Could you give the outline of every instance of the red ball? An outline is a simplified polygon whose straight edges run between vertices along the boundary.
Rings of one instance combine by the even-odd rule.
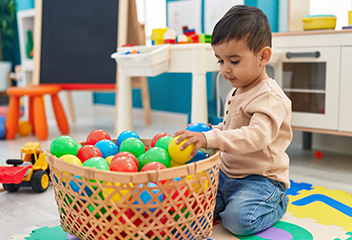
[[[167,136],[171,136],[170,134],[162,132],[163,133],[159,133],[155,135],[152,139],[151,143],[151,147],[154,147],[156,142],[162,137]]]
[[[124,172],[138,172],[138,167],[134,162],[132,159],[124,157],[116,159],[110,163],[109,167],[111,171]]]
[[[111,162],[112,162],[117,159],[124,158],[122,157],[129,158],[137,165],[138,168],[138,161],[137,159],[132,153],[128,152],[121,152],[117,153],[112,159]]]
[[[100,129],[95,129],[97,130],[93,130],[87,137],[86,141],[87,145],[94,145],[99,141],[104,139],[111,140],[111,138],[109,134],[105,131]]]
[[[93,157],[102,157],[102,155],[99,149],[96,147],[92,145],[84,145],[86,146],[82,146],[78,151],[77,156],[81,161],[83,163],[87,160]]]
[[[151,163],[147,163],[146,166],[145,164],[141,170],[141,172],[151,170],[157,170],[166,169],[166,166],[159,162],[149,162]]]
[[[143,166],[143,167],[140,172],[142,172],[152,170],[158,170],[167,169],[166,166],[159,162],[150,162]],[[168,180],[162,180],[164,181],[159,181],[163,184]]]

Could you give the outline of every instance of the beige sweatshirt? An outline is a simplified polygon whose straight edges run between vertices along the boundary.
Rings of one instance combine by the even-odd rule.
[[[230,91],[225,102],[225,110],[223,122],[216,126],[213,126],[213,130],[203,133],[207,141],[207,148],[214,148],[223,151],[220,168],[228,177],[235,178],[243,178],[249,175],[261,175],[284,183],[287,188],[290,186],[289,177],[289,157],[285,152],[292,139],[292,130],[290,125],[291,115],[291,102],[274,79],[266,79],[249,91],[242,93],[235,93],[235,87]]]

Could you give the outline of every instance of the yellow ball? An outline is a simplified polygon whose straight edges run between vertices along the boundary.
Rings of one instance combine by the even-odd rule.
[[[70,154],[67,154],[62,156],[58,159],[61,159],[69,163],[71,163],[77,165],[82,166],[82,163],[80,159],[79,158],[75,156]],[[62,182],[66,182],[68,179],[69,178],[65,177],[64,178],[65,181]],[[69,176],[70,174],[66,172],[62,173]]]
[[[186,178],[187,180],[192,182],[191,185],[194,190],[194,191],[196,194],[200,194],[203,193],[202,184],[198,182],[198,176],[195,177],[194,176],[194,174],[190,175],[187,175]],[[209,182],[208,180],[205,180],[206,179],[206,175],[207,176],[205,172],[202,171],[198,173],[201,177],[201,180],[199,180],[203,182],[204,189],[207,190],[209,186]],[[194,178],[193,180],[192,181],[193,176]]]
[[[114,195],[110,198],[112,199],[114,203],[118,203],[122,198],[122,197],[126,196],[125,200],[129,200],[132,196],[132,190],[124,189],[126,190],[119,190],[121,189],[110,187],[112,188],[106,187],[105,189],[104,187],[103,196],[105,200],[109,195],[113,194]],[[115,186],[118,187],[122,184],[119,183],[114,183]],[[107,186],[112,186],[112,183],[108,181]],[[133,186],[133,183],[129,183],[129,185],[132,189]],[[124,184],[123,187],[126,187],[127,185],[128,184]],[[106,190],[107,194],[105,192]],[[125,203],[125,202],[126,201],[122,202]]]
[[[180,144],[178,144],[177,146],[176,141],[179,137],[180,136],[177,136],[171,140],[169,144],[168,149],[169,154],[173,161],[180,163],[185,163],[191,159],[190,156],[195,146],[196,145],[192,144],[188,146],[183,150],[181,152],[180,148],[188,139],[183,140]]]
[[[73,155],[69,154],[67,154],[62,156],[58,159],[61,159],[65,161],[73,164],[82,166],[82,164],[81,160],[77,157]]]
[[[184,164],[186,163],[179,163],[175,161],[171,160],[170,163],[170,167],[169,168],[177,167],[182,166],[186,165]]]
[[[109,163],[110,166],[111,160],[112,160],[114,156],[112,155],[113,156],[109,156],[104,159]]]
[[[27,121],[20,121],[18,124],[18,132],[20,136],[26,136],[30,134],[33,130],[33,128],[31,122]]]

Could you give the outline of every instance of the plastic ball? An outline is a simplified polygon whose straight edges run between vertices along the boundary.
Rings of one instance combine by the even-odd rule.
[[[138,172],[138,167],[132,159],[128,158],[124,157],[126,158],[121,158],[116,160],[112,160],[112,161],[109,166],[109,167],[111,171],[124,172]]]
[[[209,187],[209,180],[208,182],[206,172],[201,171],[201,172],[198,173],[200,177],[201,176],[200,180],[198,180],[198,176],[196,175],[194,178],[194,174],[190,175],[187,175],[186,178],[188,181],[192,182],[191,185],[194,190],[194,191],[196,194],[200,194],[203,193],[202,185],[199,181],[203,181],[203,185],[205,190],[207,190]],[[204,183],[204,179],[206,179],[205,181]]]
[[[186,205],[181,203],[186,199],[189,194],[189,191],[186,186],[184,186],[180,187],[180,191],[176,190],[177,189],[173,186],[173,182],[169,182],[169,184],[170,185],[166,186],[166,190],[170,196],[171,193],[173,193],[171,197],[176,203],[179,202],[176,206],[181,209],[185,207],[185,206]],[[179,177],[175,178],[174,177],[174,182],[179,182],[181,181],[181,178]],[[170,209],[170,211],[176,211],[176,209],[172,206]],[[179,196],[180,193],[183,193],[183,196]],[[177,184],[179,183],[175,183]],[[182,184],[184,184],[183,182]]]
[[[82,146],[78,151],[77,156],[81,161],[83,163],[87,160],[93,157],[102,157],[102,155],[99,149],[96,147],[92,145],[84,145],[86,146]]]
[[[27,121],[19,121],[18,126],[18,132],[20,136],[26,136],[30,134],[33,130],[33,126],[32,126],[31,122]]]
[[[109,188],[110,187],[106,187],[104,188],[107,193],[107,194],[103,191],[104,200],[105,199],[110,195],[115,192],[111,198],[114,203],[119,203],[123,196],[127,196],[125,198],[125,200],[129,200],[132,196],[132,191],[128,189],[123,189],[115,190],[115,189],[110,181],[109,183],[108,181],[107,186],[112,186]],[[122,188],[127,188],[128,184],[132,189],[133,185],[132,183],[127,184],[123,184]],[[122,184],[119,183],[114,183],[115,186],[118,187]],[[125,203],[125,201],[124,201],[120,203]]]
[[[151,145],[152,148],[155,147],[156,142],[162,137],[166,136],[170,136],[171,138],[171,135],[167,133],[161,132],[163,133],[159,133],[157,134],[152,138]]]
[[[104,159],[109,163],[109,166],[114,156],[109,156]]]
[[[138,163],[138,171],[142,171],[140,170],[142,169],[144,165],[144,161],[145,153],[141,154],[140,157],[139,155],[137,159]]]
[[[184,163],[189,161],[190,159],[191,161],[190,155],[192,152],[195,146],[194,144],[191,144],[181,151],[180,148],[188,139],[183,140],[181,143],[177,144],[176,145],[176,140],[180,137],[178,136],[177,136],[171,140],[169,144],[168,149],[169,154],[173,161],[175,161],[179,163]]]
[[[111,140],[111,138],[109,134],[105,131],[101,129],[96,129],[89,133],[86,140],[86,144],[89,145],[94,145],[99,141],[104,139]]]
[[[139,197],[144,204],[152,205],[156,205],[157,204],[155,201],[151,203],[149,203],[152,199],[152,197],[149,192],[150,191],[143,190]],[[163,195],[160,191],[159,189],[153,189],[151,190],[152,194],[157,195],[157,199],[161,202],[163,201]],[[157,184],[150,182],[146,185],[150,188],[153,188],[158,186]],[[150,208],[148,209],[152,212],[154,212],[156,208]],[[143,186],[143,184],[141,184],[140,183],[139,188],[142,188]],[[134,204],[138,204],[138,201],[135,201]],[[138,193],[138,191],[134,191],[136,192],[137,195]],[[139,210],[141,209],[136,208]]]
[[[105,139],[98,141],[95,145],[100,151],[101,153],[103,158],[105,158],[112,155],[116,155],[119,151],[117,146],[113,141],[106,139]]]
[[[143,143],[140,139],[132,137],[124,140],[120,145],[120,152],[129,152],[133,154],[136,158],[143,153],[145,153],[145,148]]]
[[[189,161],[185,163],[188,164],[194,162],[196,162],[207,158],[208,156],[209,155],[205,153],[199,150],[198,150],[194,157]]]
[[[120,146],[123,141],[128,138],[135,138],[140,139],[139,135],[136,133],[132,131],[127,130],[122,132],[121,132],[118,137],[116,141],[116,143],[120,150]]]
[[[132,153],[123,151],[118,153],[112,158],[111,162],[112,162],[119,159],[120,161],[121,159],[122,158],[127,158],[133,160],[134,163],[138,166],[139,166],[138,160],[137,159]]]
[[[77,165],[82,166],[82,163],[78,157],[70,154],[67,154],[62,156],[58,159],[61,159],[67,162]]]
[[[204,123],[193,123],[189,125],[186,129],[186,130],[194,132],[206,132],[211,130],[212,128],[208,125]]]
[[[143,169],[142,167],[141,172],[153,170],[158,170],[167,169],[166,166],[159,162],[150,162],[143,166]],[[161,180],[163,181],[159,181],[163,184],[168,180]]]
[[[154,148],[149,149],[145,154],[143,162],[144,164],[145,165],[151,162],[159,162],[163,164],[166,168],[169,168],[171,159],[168,153],[162,148],[158,147],[154,147]]]
[[[95,168],[96,169],[105,171],[109,171],[109,165],[107,161],[103,158],[99,157],[93,157],[85,161],[82,165],[82,166],[87,167]],[[95,183],[96,181],[92,179],[89,179],[89,182],[91,182]],[[92,188],[96,189],[97,188],[96,186],[92,186]]]
[[[78,148],[79,150],[82,146],[80,143],[77,143]]]
[[[186,163],[180,163],[176,162],[171,159],[170,163],[170,167],[169,168],[177,167],[182,166],[186,165],[184,164]]]
[[[89,204],[88,208],[91,213],[93,213],[97,207],[98,208],[100,209],[99,210],[95,215],[95,217],[99,219],[101,216],[100,214],[104,215],[107,212],[105,208],[104,207],[99,208],[99,205],[100,204],[95,203],[94,206],[91,204]]]
[[[173,138],[174,137],[169,136],[166,136],[159,138],[155,144],[155,147],[160,147],[162,148],[168,152],[168,146],[170,142]]]
[[[149,162],[151,163],[147,163],[146,166],[145,164],[141,170],[141,172],[145,171],[154,170],[158,170],[167,169],[166,166],[159,162]]]
[[[58,159],[61,159],[65,161],[66,162],[76,165],[82,166],[82,164],[80,160],[80,158],[79,160],[76,156],[69,154],[67,154],[62,156]],[[63,177],[64,180],[61,181],[65,182],[69,180],[68,179],[67,177]],[[63,174],[69,176],[70,174],[68,172],[64,172]]]
[[[99,170],[109,171],[109,165],[107,161],[104,158],[100,157],[93,157],[87,160],[81,165],[85,167],[90,167],[95,168]]]
[[[63,135],[56,138],[51,142],[50,147],[50,153],[59,158],[60,157],[63,155],[67,154],[71,154],[76,156],[78,152],[78,148],[77,143],[72,137],[64,135]]]
[[[5,127],[6,117],[1,115],[0,116],[0,139],[6,138],[5,137],[6,131]]]
[[[82,182],[75,180],[77,181],[71,180],[69,184],[73,191],[77,192],[78,194],[80,191],[80,189],[82,185]],[[83,191],[82,189],[81,196],[83,196],[90,197],[93,193],[91,189],[87,186],[86,185]],[[73,177],[79,180],[81,180],[81,177],[76,175]],[[77,183],[78,181],[78,185]]]

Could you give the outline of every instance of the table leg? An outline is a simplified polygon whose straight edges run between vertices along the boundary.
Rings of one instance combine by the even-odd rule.
[[[44,104],[42,95],[38,95],[40,96],[34,96],[33,99],[34,115],[35,113],[34,120],[34,125],[35,133],[39,140],[46,140],[47,138],[48,133],[46,117],[45,112]]]
[[[116,108],[117,106],[116,113],[117,115],[115,119],[116,123],[115,126],[117,126],[116,133],[117,135],[126,130],[133,130],[132,107],[132,90],[131,77],[130,77],[123,75],[122,69],[119,66],[118,75],[119,73],[118,82],[118,86],[116,100]]]
[[[192,76],[192,95],[191,116],[191,122],[193,123],[197,122],[204,123],[208,124],[208,114],[207,99],[206,78],[206,74],[197,74],[193,73]]]
[[[59,98],[57,94],[52,94],[51,96],[53,108],[58,126],[62,134],[66,135],[69,131],[69,128],[66,116]]]
[[[8,139],[14,139],[17,133],[18,129],[19,108],[19,97],[17,96],[11,96],[9,104],[8,111],[5,124],[6,133],[5,138]]]

